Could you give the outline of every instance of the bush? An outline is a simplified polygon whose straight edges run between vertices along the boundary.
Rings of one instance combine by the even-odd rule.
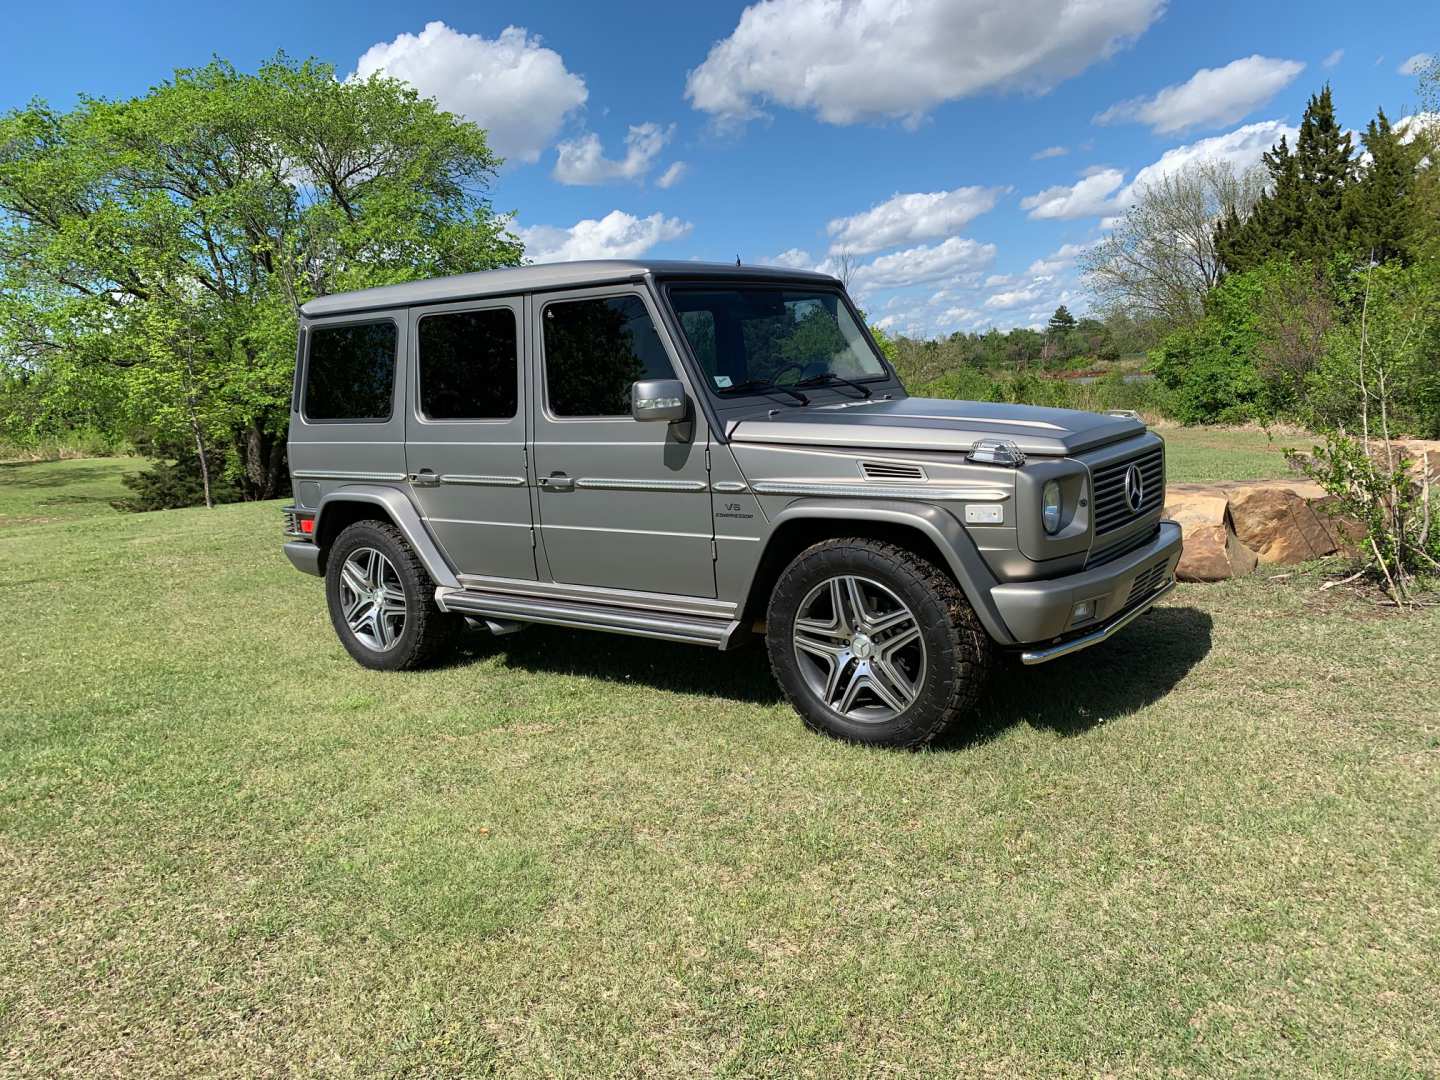
[[[148,470],[125,475],[121,482],[135,495],[110,503],[115,509],[125,512],[142,512],[205,505],[204,484],[198,455],[188,447],[175,443],[142,439],[138,445],[139,452],[156,460]],[[216,455],[211,461],[210,491],[214,504],[239,501],[244,497],[238,486],[224,477],[222,456]]]

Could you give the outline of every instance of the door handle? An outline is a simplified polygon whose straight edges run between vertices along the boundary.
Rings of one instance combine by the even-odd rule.
[[[440,477],[432,470],[427,468],[423,468],[412,474],[408,478],[412,486],[438,486],[440,483]]]
[[[565,491],[573,491],[575,486],[575,479],[562,473],[555,473],[548,476],[539,478],[539,486],[545,490],[560,492]]]

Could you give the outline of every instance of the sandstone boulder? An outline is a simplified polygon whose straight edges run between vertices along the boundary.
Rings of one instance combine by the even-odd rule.
[[[1281,486],[1246,486],[1229,491],[1229,509],[1236,537],[1257,555],[1260,563],[1292,565],[1333,554],[1339,547],[1336,536],[1303,495]]]
[[[1165,515],[1181,525],[1184,548],[1176,573],[1181,581],[1217,581],[1246,576],[1255,569],[1256,555],[1239,541],[1235,531],[1226,494],[1218,490],[1172,490],[1168,491]]]

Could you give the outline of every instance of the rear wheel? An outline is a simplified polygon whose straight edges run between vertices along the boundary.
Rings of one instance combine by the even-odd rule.
[[[400,530],[387,522],[368,520],[349,525],[336,540],[328,556],[326,575],[327,602],[333,626],[346,649],[361,665],[378,670],[399,670],[420,667],[434,660],[449,639],[452,621],[433,604],[434,583]]]
[[[992,664],[992,644],[958,586],[936,565],[897,545],[866,539],[827,540],[802,552],[779,577],[767,614],[767,644],[776,678],[808,726],[835,736],[868,744],[905,747],[927,744],[964,718],[977,699]]]

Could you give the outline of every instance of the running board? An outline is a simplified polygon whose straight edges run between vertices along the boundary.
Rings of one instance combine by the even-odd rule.
[[[443,587],[438,587],[434,598],[441,610],[492,619],[545,624],[596,630],[703,645],[721,649],[730,648],[739,626],[739,620],[649,611],[580,602],[554,600]]]

